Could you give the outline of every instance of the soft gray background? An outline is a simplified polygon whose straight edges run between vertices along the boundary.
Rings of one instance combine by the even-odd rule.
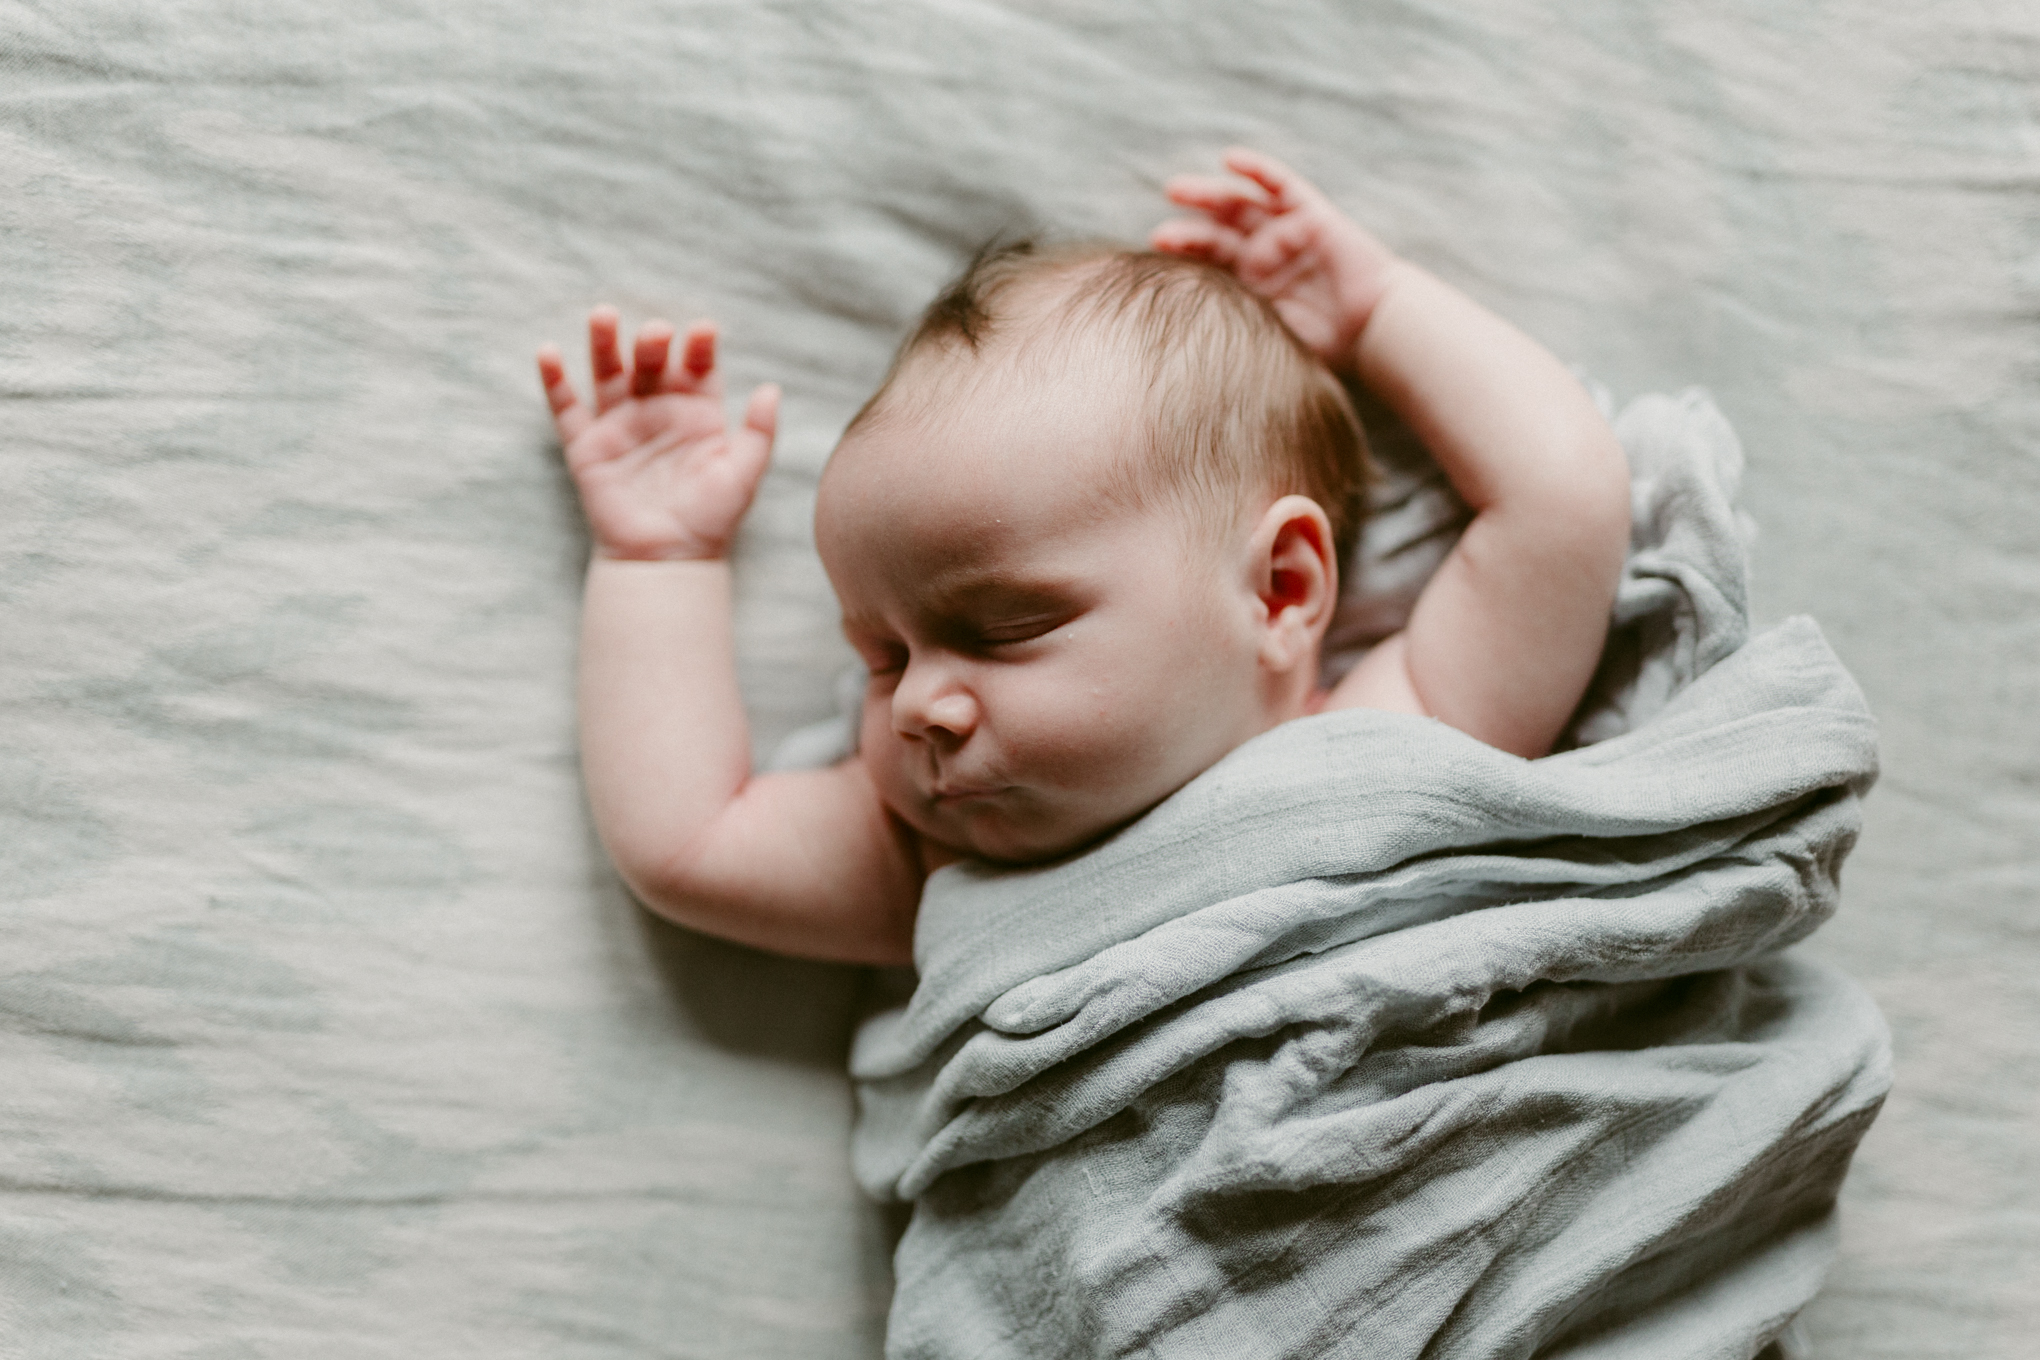
[[[734,379],[787,384],[780,459],[743,545],[741,641],[761,742],[822,711],[842,652],[806,532],[814,474],[905,322],[977,239],[1019,225],[1137,236],[1159,215],[1158,182],[1242,140],[1290,158],[1387,237],[1627,396],[1704,383],[1746,441],[1760,618],[1816,614],[1884,721],[1887,766],[1838,918],[1812,946],[1865,981],[1894,1024],[1898,1084],[1845,1193],[1843,1258],[1807,1324],[1827,1357],[2029,1355],[2040,1307],[2040,147],[2040,10],[2019,0],[1871,6],[1744,0],[1236,5],[481,3],[0,0],[0,894],[0,1354],[30,1356],[874,1356],[885,1304],[884,1225],[849,1185],[842,1058],[858,977],[699,940],[643,920],[618,889],[587,829],[573,759],[570,677],[581,533],[529,369],[540,340],[572,341],[588,304],[723,321]]]

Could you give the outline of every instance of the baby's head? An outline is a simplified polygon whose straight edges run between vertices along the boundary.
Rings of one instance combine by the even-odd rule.
[[[931,305],[877,392],[851,424],[824,475],[817,502],[817,542],[843,608],[846,632],[872,672],[861,732],[862,756],[886,804],[924,836],[962,852],[1008,862],[1062,855],[1140,814],[1242,742],[1304,710],[1315,688],[1318,648],[1337,593],[1337,565],[1355,529],[1366,464],[1360,428],[1343,388],[1261,300],[1220,269],[1167,256],[1086,247],[1041,252],[1023,246],[985,255]]]

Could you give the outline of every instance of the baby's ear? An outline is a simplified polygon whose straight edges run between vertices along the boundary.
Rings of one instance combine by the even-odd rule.
[[[1281,497],[1268,508],[1257,526],[1253,544],[1263,622],[1262,663],[1281,673],[1316,664],[1318,647],[1336,605],[1338,577],[1333,533],[1326,512],[1311,498],[1293,494]]]

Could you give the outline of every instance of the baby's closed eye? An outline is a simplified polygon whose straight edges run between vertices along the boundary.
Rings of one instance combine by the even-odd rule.
[[[977,642],[984,647],[994,647],[1035,640],[1070,622],[1073,616],[1069,610],[1058,611],[1016,618],[1009,618],[978,625],[974,631]]]
[[[1025,601],[1011,608],[964,609],[922,618],[905,636],[890,629],[861,626],[846,619],[843,633],[872,677],[901,673],[911,664],[917,651],[944,652],[959,656],[1006,657],[1028,644],[1045,638],[1084,615],[1083,605],[1067,601]]]

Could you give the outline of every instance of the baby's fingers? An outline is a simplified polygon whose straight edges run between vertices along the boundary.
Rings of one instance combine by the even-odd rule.
[[[630,380],[630,395],[636,398],[650,397],[660,392],[673,336],[672,328],[666,322],[654,320],[640,328],[633,347],[633,370]]]
[[[716,370],[717,331],[713,323],[705,319],[692,322],[675,351],[672,368],[667,379],[669,390],[684,393],[699,393],[714,396],[721,392],[720,377]]]
[[[619,316],[615,308],[604,305],[591,310],[588,320],[589,349],[596,411],[603,414],[627,397],[630,385],[618,346]]]
[[[1150,242],[1154,249],[1169,254],[1205,261],[1230,268],[1238,254],[1243,238],[1239,232],[1206,219],[1178,218],[1163,223],[1152,232]]]
[[[1171,178],[1164,186],[1165,195],[1175,204],[1204,213],[1215,222],[1245,234],[1254,231],[1269,215],[1268,206],[1259,188],[1231,176],[1184,175]]]
[[[1224,164],[1233,172],[1250,180],[1267,193],[1270,209],[1278,214],[1300,206],[1316,196],[1316,190],[1307,180],[1273,157],[1245,148],[1234,148],[1225,153]]]
[[[592,422],[593,417],[579,399],[565,373],[562,355],[556,347],[549,344],[540,348],[537,357],[540,378],[562,443],[571,443]]]
[[[741,450],[745,450],[758,461],[760,473],[769,455],[776,433],[781,390],[777,384],[767,383],[754,390],[747,404],[743,426],[732,442]]]
[[[738,489],[745,505],[749,503],[769,462],[777,424],[780,390],[776,384],[765,384],[756,389],[750,397],[742,426],[732,434],[726,446],[727,470],[731,480]]]
[[[769,442],[776,433],[776,426],[781,395],[781,388],[776,383],[766,383],[755,389],[746,407],[745,429],[760,434]]]
[[[1298,214],[1278,219],[1247,241],[1239,252],[1235,267],[1242,280],[1266,293],[1282,292],[1291,281],[1289,271],[1312,268],[1312,260],[1306,256],[1318,242],[1321,226],[1308,215]]]

